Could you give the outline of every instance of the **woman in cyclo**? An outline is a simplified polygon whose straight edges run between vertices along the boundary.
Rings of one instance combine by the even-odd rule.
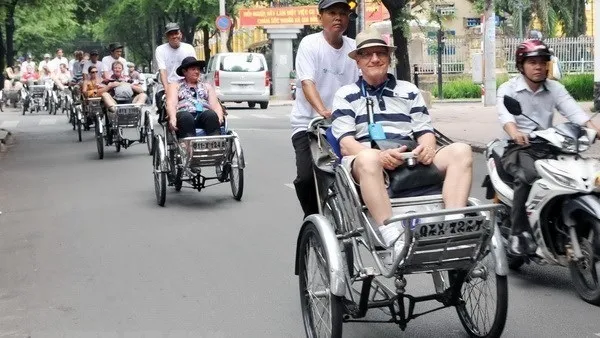
[[[21,73],[20,68],[17,64],[12,67],[6,67],[4,74],[4,92],[5,94],[3,99],[5,103],[9,99],[15,107],[19,99],[20,92],[24,85],[20,81],[21,77]]]
[[[23,85],[27,85],[34,84],[40,79],[40,74],[36,73],[33,66],[27,66],[25,72],[21,74],[21,78],[20,79],[23,84]]]
[[[88,72],[89,76],[83,83],[83,94],[86,106],[89,98],[101,98],[103,94],[109,90],[109,87],[103,83],[101,78],[98,74],[98,70],[96,66],[93,65],[88,68]],[[92,125],[93,117],[88,110],[86,113],[88,117],[88,123]],[[73,88],[78,88],[77,86]]]
[[[196,128],[205,130],[206,135],[220,135],[220,127],[224,120],[224,113],[213,86],[200,80],[201,70],[205,66],[205,61],[200,61],[193,57],[186,57],[181,64],[176,70],[176,74],[184,77],[180,81],[168,84],[166,98],[167,96],[166,109],[170,128],[175,131],[178,138],[192,137],[196,136]]]

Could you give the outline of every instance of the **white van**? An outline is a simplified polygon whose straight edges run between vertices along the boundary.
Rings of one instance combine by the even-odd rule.
[[[223,102],[248,102],[248,106],[253,109],[258,102],[262,109],[267,109],[270,97],[270,74],[264,54],[243,52],[244,53],[218,53],[211,57],[206,68],[205,80],[215,87],[218,98]]]

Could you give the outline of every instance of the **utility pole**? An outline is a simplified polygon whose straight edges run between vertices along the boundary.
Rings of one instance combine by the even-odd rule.
[[[357,15],[358,15],[356,23],[357,23],[357,27],[356,32],[361,32],[365,30],[366,26],[365,22],[366,22],[365,18],[366,10],[366,1],[360,0],[358,1],[357,2]]]
[[[219,36],[219,40],[220,44],[219,52],[223,53],[228,51],[227,48],[227,32],[223,30],[220,30]],[[219,14],[222,16],[226,15],[225,10],[225,0],[219,0]]]
[[[437,71],[438,93],[438,98],[443,100],[442,80],[443,70],[442,57],[444,50],[444,33],[442,29],[441,23],[440,21],[440,26],[437,33],[437,42],[438,46],[437,51]]]
[[[600,6],[600,0],[594,0],[593,5],[593,11],[594,15],[593,20],[594,30],[593,28],[594,42],[594,107],[596,112],[600,111],[600,20],[599,16]]]
[[[496,103],[496,66],[495,61],[496,57],[495,53],[496,49],[495,36],[496,29],[495,25],[494,0],[485,0],[484,35],[483,34],[484,42],[484,87],[485,91],[484,100],[484,106],[494,106]]]
[[[519,36],[520,40],[523,40],[523,21],[522,17],[523,11],[523,2],[521,1],[518,2],[519,10]]]

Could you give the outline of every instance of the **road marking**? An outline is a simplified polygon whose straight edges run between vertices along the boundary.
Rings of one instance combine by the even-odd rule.
[[[39,125],[52,125],[56,124],[57,121],[56,118],[42,118],[39,123]]]
[[[236,115],[229,114],[228,113],[226,118],[229,119],[240,119],[240,117]]]
[[[284,184],[285,186],[293,190],[295,190],[295,188],[294,184],[290,183],[286,183],[288,184]]]
[[[4,121],[0,124],[0,128],[16,128],[20,121]]]
[[[274,119],[275,117],[264,114],[252,114],[250,115],[258,118],[267,119]]]

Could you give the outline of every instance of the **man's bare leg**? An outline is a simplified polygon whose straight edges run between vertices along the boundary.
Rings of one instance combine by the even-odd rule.
[[[442,193],[444,202],[446,208],[455,208],[466,207],[471,188],[472,178],[472,168],[473,160],[471,147],[463,143],[454,143],[439,150],[434,158],[433,164],[441,171],[445,173],[445,176]]]

